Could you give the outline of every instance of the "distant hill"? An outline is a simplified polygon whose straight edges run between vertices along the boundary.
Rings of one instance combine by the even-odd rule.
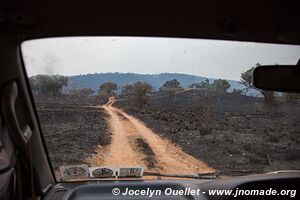
[[[123,85],[133,83],[139,81],[143,81],[147,82],[153,86],[155,90],[158,90],[165,82],[169,80],[176,79],[181,83],[181,86],[186,87],[192,83],[197,82],[203,81],[208,78],[211,83],[215,79],[199,76],[186,74],[172,73],[150,74],[123,73],[114,72],[116,73],[101,73],[89,74],[83,75],[69,76],[69,85],[71,86],[73,85],[79,88],[90,88],[94,90],[94,91],[98,91],[99,85],[109,81],[116,82],[120,91]],[[228,80],[231,85],[228,91],[229,93],[234,89],[242,89],[245,87],[237,81],[232,80]],[[259,94],[255,90],[251,90],[248,95],[256,96]]]

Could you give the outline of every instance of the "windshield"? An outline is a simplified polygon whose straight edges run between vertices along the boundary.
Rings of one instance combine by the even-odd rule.
[[[70,165],[72,170],[79,166],[83,168],[89,167],[87,174],[98,174],[90,171],[99,167],[114,169],[134,167],[140,171],[170,174],[189,174],[236,170],[265,172],[277,170],[300,169],[300,95],[296,94],[259,90],[252,85],[252,73],[255,66],[272,64],[296,64],[300,55],[300,46],[195,39],[124,37],[71,37],[33,40],[24,42],[21,47],[24,61],[42,130],[51,161],[57,180],[68,180],[64,170]],[[77,179],[88,177],[85,172]]]

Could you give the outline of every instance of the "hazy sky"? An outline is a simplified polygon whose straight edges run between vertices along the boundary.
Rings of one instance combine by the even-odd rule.
[[[172,72],[198,75],[213,78],[220,78],[236,80],[240,80],[240,74],[244,71],[257,63],[266,64],[295,64],[300,56],[300,46],[279,45],[255,43],[237,42],[211,40],[189,39],[153,38],[128,37],[72,37],[68,38],[62,38],[44,39],[28,41],[22,44],[22,50],[28,75],[45,74],[52,74],[73,75],[93,73],[118,72],[128,72],[148,74],[156,74],[164,72]]]

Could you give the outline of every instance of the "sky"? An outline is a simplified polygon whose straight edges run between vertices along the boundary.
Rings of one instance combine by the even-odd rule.
[[[196,75],[212,78],[220,78],[234,80],[240,80],[240,74],[248,69],[258,63],[266,65],[271,64],[296,64],[300,56],[300,46],[242,42],[214,40],[190,39],[168,38],[132,37],[67,37],[65,38],[54,38],[31,40],[22,43],[21,48],[27,74],[31,76],[39,74],[49,74],[72,75],[113,72],[128,72],[146,74],[157,74],[166,72],[175,73],[180,73]]]

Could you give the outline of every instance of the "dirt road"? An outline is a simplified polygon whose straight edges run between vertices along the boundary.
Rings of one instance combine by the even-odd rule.
[[[188,173],[210,172],[215,170],[205,163],[183,152],[180,148],[169,141],[160,137],[142,123],[141,121],[119,109],[112,106],[114,100],[112,97],[109,102],[105,105],[103,107],[110,117],[109,119],[109,125],[112,136],[112,143],[105,149],[99,149],[98,151],[99,155],[90,160],[91,164],[114,167],[125,166],[146,166],[145,170],[154,171],[158,171],[163,173],[190,174]],[[143,142],[141,146],[137,142],[137,141]]]

